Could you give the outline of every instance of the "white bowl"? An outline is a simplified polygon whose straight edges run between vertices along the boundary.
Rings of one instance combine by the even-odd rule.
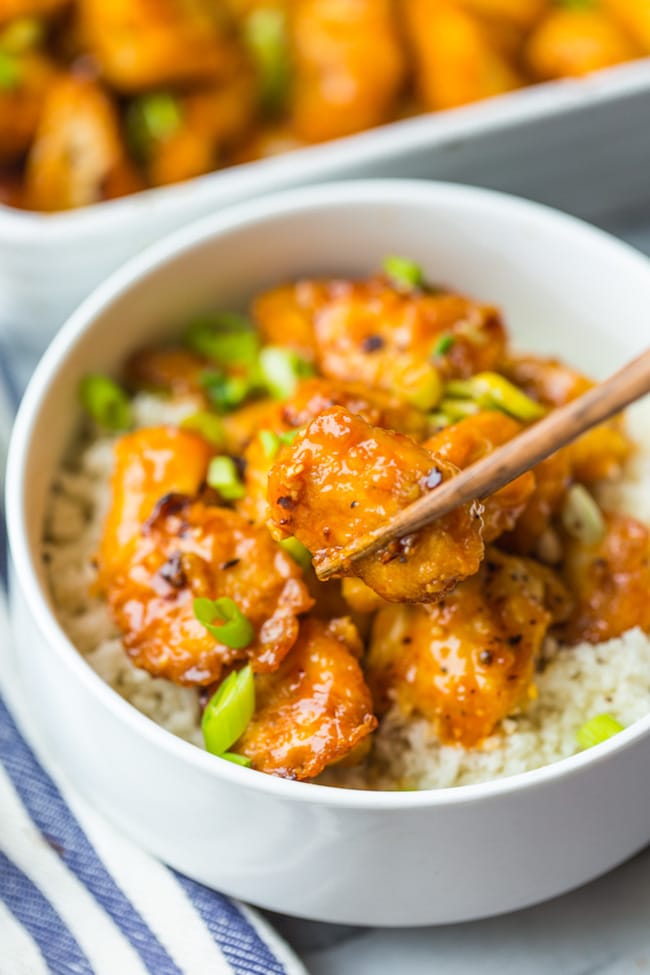
[[[552,766],[486,784],[432,792],[382,793],[344,791],[282,780],[223,763],[163,731],[123,701],[91,671],[66,638],[54,616],[38,554],[48,487],[77,421],[76,383],[87,370],[115,370],[136,345],[171,334],[195,311],[210,303],[230,307],[271,283],[299,274],[367,273],[388,253],[405,253],[423,265],[429,276],[502,306],[517,340],[523,347],[557,351],[587,370],[606,373],[647,343],[650,265],[631,249],[574,220],[532,204],[488,192],[444,184],[386,181],[315,187],[251,203],[199,223],[147,252],[108,280],[76,312],[50,348],[34,376],[16,423],[9,462],[7,512],[15,576],[12,601],[16,635],[14,661],[22,687],[26,731],[95,806],[140,844],[193,878],[259,905],[320,920],[377,925],[413,925],[464,920],[515,909],[563,892],[617,864],[650,841],[650,717],[598,747]]]
[[[343,139],[213,173],[203,177],[70,212],[47,214],[24,212],[0,205],[0,326],[11,331],[14,339],[39,352],[75,307],[108,273],[161,237],[210,212],[267,193],[318,181],[367,176],[436,176],[474,182],[557,201],[576,212],[602,215],[609,210],[629,211],[649,199],[645,164],[650,148],[647,120],[650,97],[650,61],[643,60],[595,73],[589,77],[539,85],[454,110],[411,118]]]

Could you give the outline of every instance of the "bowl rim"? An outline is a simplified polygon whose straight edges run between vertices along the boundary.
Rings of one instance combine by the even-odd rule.
[[[28,541],[23,493],[25,467],[35,446],[32,440],[33,427],[50,392],[51,384],[86,330],[118,298],[187,251],[231,232],[298,213],[322,211],[351,204],[374,205],[398,204],[445,205],[451,200],[457,205],[505,214],[601,248],[631,265],[650,282],[650,263],[642,253],[583,221],[546,206],[501,192],[446,182],[405,179],[366,179],[308,186],[252,200],[209,215],[161,239],[114,272],[85,299],[60,330],[39,362],[26,390],[14,424],[7,461],[6,516],[14,587],[17,583],[44,640],[94,700],[153,747],[175,759],[189,763],[199,773],[288,800],[350,810],[407,811],[448,806],[462,806],[525,790],[536,789],[579,773],[631,747],[650,730],[650,714],[639,719],[612,738],[588,750],[529,771],[474,784],[413,791],[356,790],[288,780],[247,769],[223,761],[165,730],[121,697],[88,664],[61,627],[40,584]]]
[[[650,91],[650,57],[646,56],[600,69],[586,76],[541,82],[472,103],[395,120],[320,144],[299,146],[285,153],[230,166],[173,184],[147,188],[120,198],[104,201],[70,211],[41,212],[21,209],[0,203],[0,237],[22,243],[48,243],[77,234],[96,236],[120,228],[124,219],[145,219],[151,210],[182,210],[187,192],[200,193],[207,199],[227,203],[229,193],[247,190],[251,193],[282,192],[284,187],[300,182],[331,180],[358,169],[360,161],[369,164],[397,157],[403,158],[435,145],[448,145],[459,139],[476,139],[489,133],[532,124],[556,115],[569,114],[595,106],[637,96]]]

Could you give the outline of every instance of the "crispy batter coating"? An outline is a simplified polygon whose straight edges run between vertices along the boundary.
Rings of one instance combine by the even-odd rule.
[[[576,600],[576,608],[562,634],[569,643],[587,641],[595,644],[619,636],[636,625],[650,632],[650,532],[646,526],[626,515],[606,514],[606,535],[598,544],[588,546],[571,538],[566,545],[563,569],[565,579]]]
[[[458,471],[452,464],[437,459],[406,436],[374,427],[339,406],[322,412],[279,457],[269,474],[268,491],[271,529],[281,536],[295,535],[312,553],[316,570],[326,556],[340,552],[353,540],[367,533],[402,508]],[[416,602],[433,600],[476,571],[483,554],[480,509],[467,504],[421,531],[390,546],[388,550],[354,562],[344,574],[358,576],[387,600]]]
[[[554,519],[561,509],[571,482],[571,473],[570,454],[566,448],[558,451],[534,468],[535,488],[523,511],[519,516],[512,531],[503,536],[502,543],[508,548],[520,554],[537,554],[537,549],[541,539],[547,534],[552,525]]]
[[[434,454],[461,469],[468,467],[517,435],[523,428],[521,424],[502,413],[495,411],[484,411],[443,429],[427,440],[423,446]],[[483,537],[486,542],[493,541],[505,532],[511,530],[522,513],[535,489],[535,476],[532,471],[528,471],[485,500],[483,516]]]
[[[165,426],[138,430],[119,438],[114,445],[114,468],[111,480],[111,501],[98,554],[99,588],[104,590],[115,576],[127,570],[134,552],[142,527],[151,516],[160,499],[171,494],[195,495],[205,479],[213,449],[203,438],[192,432]]]
[[[376,727],[371,696],[358,662],[359,639],[350,621],[333,620],[328,623],[310,619],[302,623],[298,641],[275,673],[255,677],[256,707],[254,716],[244,735],[235,746],[236,751],[251,758],[253,768],[290,779],[313,779],[328,765],[346,756],[362,742]]]
[[[466,580],[440,602],[423,606],[386,606],[376,615],[366,667],[376,706],[381,714],[395,703],[405,716],[422,715],[430,720],[442,741],[472,747],[491,734],[499,723],[535,692],[532,688],[535,662],[552,619],[565,617],[569,606],[565,590],[552,572],[532,562],[490,549],[478,573]]]
[[[451,108],[516,89],[525,82],[515,66],[490,41],[490,36],[480,21],[447,0],[405,0],[407,34],[413,51],[418,91],[423,103],[430,109]]]
[[[295,83],[292,89],[291,124],[298,136],[309,142],[317,142],[350,134],[385,122],[391,117],[405,73],[405,55],[399,39],[392,0],[294,0],[291,18]]]
[[[4,164],[15,161],[26,153],[36,132],[49,86],[53,83],[56,73],[56,67],[51,60],[38,53],[27,53],[16,59],[18,78],[16,86],[0,87],[0,163]]]
[[[84,30],[89,48],[97,59],[105,76],[118,90],[129,93],[167,84],[212,81],[230,71],[237,49],[236,42],[230,33],[223,6],[207,0],[78,0]]]
[[[455,294],[404,293],[393,288],[381,277],[364,282],[342,282],[328,303],[317,312],[315,319],[318,365],[325,375],[339,380],[360,382],[392,392],[427,410],[436,405],[436,381],[439,374],[446,378],[469,376],[476,372],[494,368],[503,356],[506,339],[505,329],[496,310]],[[432,361],[436,343],[443,335],[453,337],[453,343],[446,354]]]
[[[29,208],[47,211],[66,210],[118,197],[142,188],[142,183],[127,155],[120,131],[117,110],[107,93],[91,78],[69,75],[61,77],[53,83],[43,104],[41,117],[27,163],[25,182],[25,203]]]
[[[262,428],[277,433],[305,426],[324,411],[336,405],[345,407],[351,413],[361,416],[371,424],[408,433],[419,439],[424,435],[427,424],[425,415],[397,398],[380,390],[369,389],[359,383],[344,383],[318,377],[301,380],[292,398],[282,402],[279,408],[264,413]],[[267,451],[258,436],[253,436],[244,451],[246,496],[236,506],[244,516],[257,523],[265,523],[268,517],[268,474],[278,458]]]
[[[504,373],[530,396],[549,406],[557,407],[569,402],[593,388],[594,382],[576,370],[556,359],[531,356],[511,357],[504,365]],[[566,448],[572,473],[576,480],[587,483],[612,478],[620,474],[622,466],[631,453],[631,443],[624,430],[621,417],[617,417],[592,429]]]
[[[164,497],[141,532],[126,571],[113,580],[108,591],[108,603],[123,635],[124,647],[135,664],[154,674],[184,685],[209,685],[220,678],[223,667],[240,660],[250,660],[256,672],[275,671],[298,638],[299,616],[313,605],[296,563],[277,546],[266,529],[252,526],[236,512],[177,495]],[[255,635],[251,644],[243,650],[232,649],[219,642],[193,615],[193,598],[231,598],[254,626]]]

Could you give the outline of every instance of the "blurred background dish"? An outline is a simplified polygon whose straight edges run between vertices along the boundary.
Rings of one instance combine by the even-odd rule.
[[[641,163],[650,148],[648,127],[636,119],[650,101],[650,67],[642,59],[650,49],[650,17],[644,3],[601,0],[584,9],[540,0],[410,0],[399,5],[377,0],[246,0],[108,4],[93,0],[1,0],[0,17],[0,316],[40,346],[82,296],[110,270],[158,236],[205,212],[270,190],[328,178],[391,174],[448,177],[529,194],[593,218],[584,201],[584,166],[602,162],[588,182],[593,196],[601,173],[620,172],[616,205],[639,199]],[[552,179],[558,157],[564,162],[562,200]],[[534,180],[542,158],[546,166],[541,179]],[[18,207],[50,214],[47,219]]]

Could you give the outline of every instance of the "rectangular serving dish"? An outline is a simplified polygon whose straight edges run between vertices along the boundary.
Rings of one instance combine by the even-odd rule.
[[[650,204],[650,58],[597,73],[587,78],[539,85],[455,110],[408,119],[327,144],[294,151],[286,155],[224,170],[193,180],[71,212],[49,215],[26,213],[0,205],[0,323],[19,344],[40,350],[80,300],[114,268],[161,236],[197,218],[236,202],[290,186],[365,176],[404,176],[448,179],[506,190],[540,200],[596,221],[606,222],[609,213],[633,212]]]

